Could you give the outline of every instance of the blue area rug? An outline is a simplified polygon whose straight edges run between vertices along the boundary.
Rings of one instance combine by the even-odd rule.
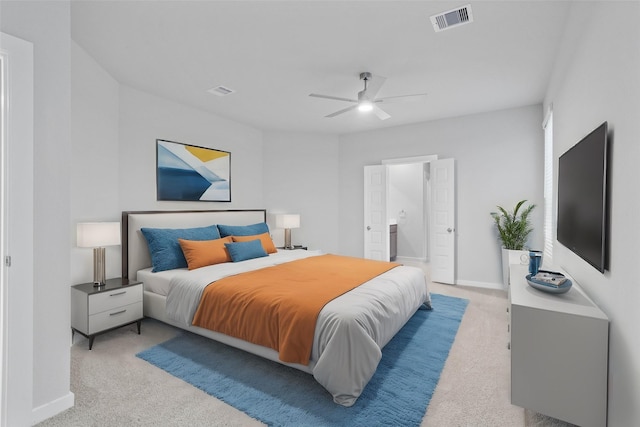
[[[469,300],[436,294],[432,294],[433,310],[419,310],[384,348],[382,359],[375,374],[355,404],[348,408],[333,403],[332,398],[310,375],[190,333],[185,332],[168,341],[141,352],[137,356],[259,420],[271,426],[333,426],[338,425],[361,426],[419,426],[436,386]]]

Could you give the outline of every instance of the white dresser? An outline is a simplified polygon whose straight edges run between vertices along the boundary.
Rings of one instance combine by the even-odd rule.
[[[586,295],[576,282],[566,294],[550,294],[535,289],[527,284],[525,277],[528,273],[528,265],[510,265],[510,301],[511,403],[552,417],[584,427],[604,427],[607,421],[608,337],[610,320]]]
[[[71,287],[71,320],[72,336],[76,331],[89,339],[89,348],[91,351],[95,336],[101,333],[133,323],[137,323],[138,334],[140,334],[140,327],[143,316],[143,283],[118,278],[106,280],[106,285],[99,287],[94,287],[93,283],[80,284]]]

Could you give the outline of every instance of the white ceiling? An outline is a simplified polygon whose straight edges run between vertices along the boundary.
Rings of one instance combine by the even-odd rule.
[[[120,83],[262,129],[343,134],[539,103],[543,99],[570,5],[567,1],[471,1],[474,22],[436,33],[429,20],[430,16],[469,3],[444,1],[99,1],[71,1],[72,38],[94,58]],[[358,76],[363,70],[388,78],[378,95],[382,97],[427,92],[427,102],[388,105],[383,108],[393,117],[385,121],[354,111],[330,119],[324,116],[350,105],[344,102],[309,97],[310,92],[352,98],[363,88]],[[205,92],[220,84],[238,91],[226,97],[219,97]]]

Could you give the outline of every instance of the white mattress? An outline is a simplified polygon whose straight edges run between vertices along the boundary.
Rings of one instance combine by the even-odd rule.
[[[155,273],[152,272],[152,267],[144,269],[137,272],[137,280],[143,282],[144,289],[147,291],[164,296],[168,294],[171,284],[171,280],[175,275],[175,270],[164,271]],[[182,269],[180,270],[189,271],[186,269]]]

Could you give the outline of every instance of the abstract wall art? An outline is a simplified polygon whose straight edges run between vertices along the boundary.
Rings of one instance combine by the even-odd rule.
[[[231,202],[230,177],[231,152],[157,139],[156,143],[157,161],[156,175],[157,183],[157,200],[186,201],[208,201]]]

